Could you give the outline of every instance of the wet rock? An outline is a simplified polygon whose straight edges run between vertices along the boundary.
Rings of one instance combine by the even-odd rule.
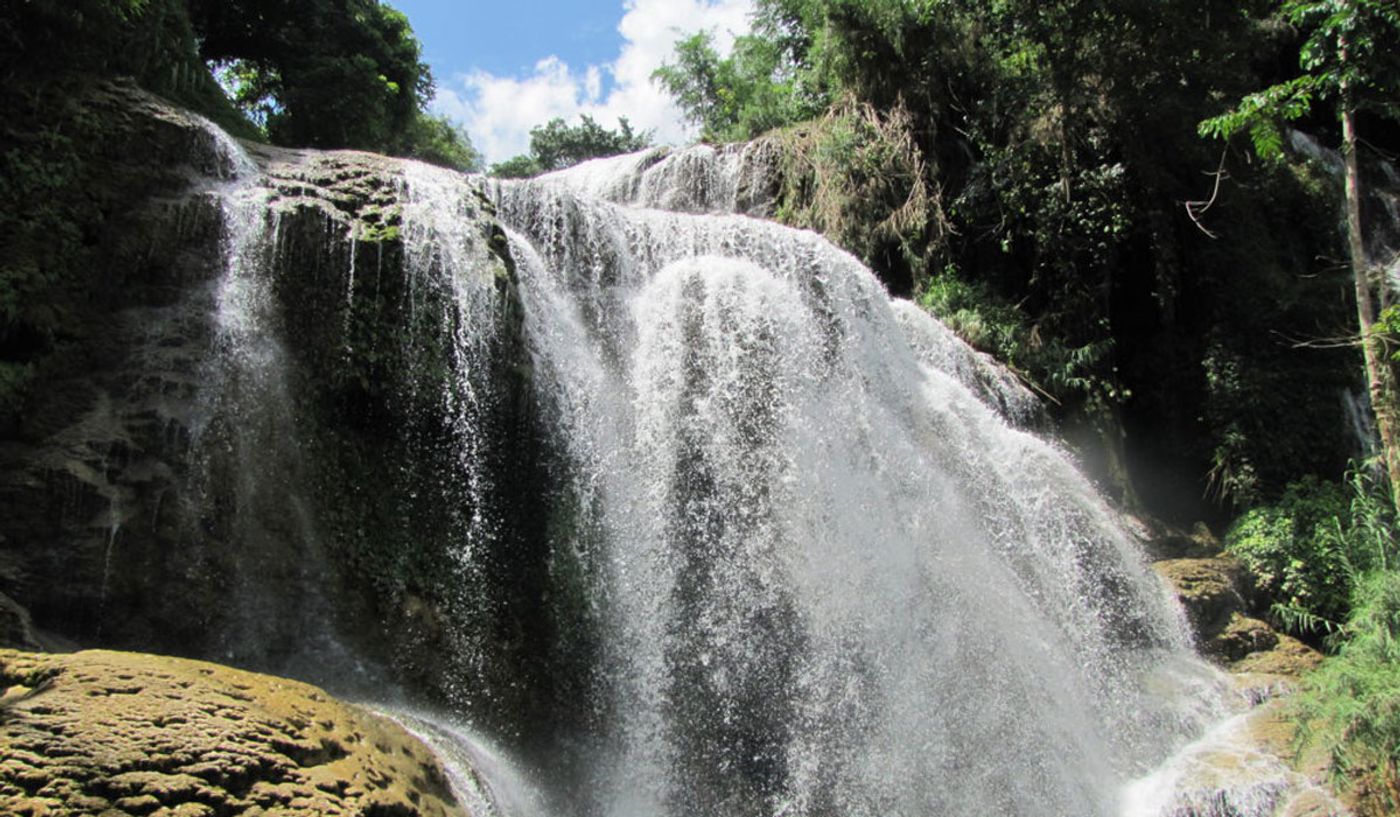
[[[39,641],[33,630],[32,620],[27,610],[6,595],[0,592],[0,648],[40,649]]]
[[[1219,543],[1202,524],[1190,533],[1138,519],[1134,526],[1149,552],[1159,559],[1152,567],[1175,591],[1197,636],[1199,648],[1230,671],[1240,698],[1241,713],[1185,748],[1150,777],[1137,782],[1128,794],[1132,801],[1148,804],[1146,812],[1163,817],[1342,817],[1353,813],[1327,788],[1324,758],[1295,756],[1295,725],[1285,713],[1286,698],[1296,690],[1299,679],[1322,660],[1321,654],[1301,642],[1274,630],[1267,622],[1248,616],[1251,580],[1241,562],[1221,554]]]
[[[1281,713],[1279,701],[1270,702],[1228,721],[1182,751],[1150,777],[1136,783],[1129,792],[1130,804],[1146,806],[1159,817],[1345,817],[1353,813],[1317,781],[1323,779],[1317,757],[1293,764],[1291,746],[1294,726]],[[1125,813],[1139,813],[1130,807]]]
[[[1244,568],[1237,560],[1226,558],[1181,558],[1155,562],[1152,567],[1174,588],[1186,611],[1191,623],[1204,645],[1221,633],[1231,624],[1232,616],[1246,609],[1245,599],[1239,588],[1243,580]]]
[[[1212,638],[1207,648],[1209,652],[1222,658],[1227,661],[1240,661],[1251,654],[1273,649],[1279,642],[1280,635],[1266,622],[1246,616],[1238,612],[1233,612],[1226,627]]]
[[[428,320],[455,321],[451,291],[405,269],[402,218],[406,162],[355,151],[316,152],[244,144],[258,173],[232,158],[239,152],[196,117],[126,83],[91,88],[71,100],[102,134],[81,158],[101,184],[88,191],[106,215],[93,225],[97,264],[64,273],[82,284],[73,304],[59,304],[76,326],[39,372],[19,425],[0,443],[0,592],[27,611],[42,632],[87,645],[196,656],[338,684],[377,672],[411,640],[380,625],[395,625],[404,576],[442,576],[441,563],[404,565],[403,553],[437,555],[450,531],[402,501],[426,493],[454,460],[442,388],[454,354]],[[235,170],[245,182],[259,243],[251,249],[259,283],[268,286],[267,327],[285,349],[286,376],[236,371],[219,357],[231,342],[218,318],[229,243],[242,220],[229,204]],[[519,310],[503,235],[477,182],[458,177],[467,191],[457,216],[502,310],[516,316],[503,335],[502,371],[528,358],[519,339]],[[410,443],[441,455],[409,479],[400,465]],[[20,633],[33,627],[7,606],[0,616],[7,631]],[[271,408],[251,408],[236,395],[257,390]],[[435,652],[402,659],[415,667],[440,662]],[[17,634],[4,643],[27,648],[44,644]]]
[[[339,703],[314,686],[200,662],[138,654],[94,651],[58,657],[0,650],[0,813],[11,815],[170,815],[278,814],[284,817],[389,814],[405,817],[466,817],[430,750],[397,725],[359,709]]]

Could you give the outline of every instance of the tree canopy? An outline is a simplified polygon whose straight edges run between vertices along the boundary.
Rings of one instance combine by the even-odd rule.
[[[434,88],[430,71],[420,58],[420,48],[405,15],[375,0],[188,0],[202,59],[225,68],[224,75],[237,103],[263,125],[274,142],[326,148],[361,148],[398,152]]]
[[[463,131],[425,112],[434,90],[433,78],[406,17],[386,3],[371,0],[188,0],[202,58],[213,66],[238,105],[278,143],[327,148],[356,148],[417,157],[466,170],[479,168],[479,159]]]
[[[505,178],[521,178],[566,168],[587,160],[637,151],[646,148],[651,142],[651,132],[635,132],[625,117],[620,118],[617,130],[610,130],[597,123],[591,116],[583,114],[578,125],[568,125],[564,119],[558,117],[531,129],[529,152],[496,164],[491,169],[491,174]]]
[[[463,169],[478,169],[480,160],[462,129],[426,112],[435,85],[406,16],[379,0],[28,0],[0,7],[0,65],[10,77],[21,74],[43,80],[81,72],[95,76],[130,75],[146,87],[202,111],[229,129],[289,146],[362,149],[418,158]],[[219,85],[208,75],[211,67],[219,77]]]

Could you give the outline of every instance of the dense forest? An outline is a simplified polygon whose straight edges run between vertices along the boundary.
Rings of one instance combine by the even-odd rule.
[[[1393,371],[1400,358],[1400,225],[1385,205],[1400,195],[1392,168],[1400,149],[1400,6],[1392,0],[759,0],[751,30],[721,54],[710,31],[687,34],[655,77],[710,143],[762,140],[779,156],[776,220],[822,233],[875,269],[891,292],[911,298],[1042,396],[1060,433],[1123,508],[1185,526],[1204,519],[1254,575],[1261,608],[1279,625],[1331,654],[1294,708],[1306,738],[1327,747],[1339,779],[1400,807],[1400,556],[1395,523],[1400,473],[1400,396]],[[76,333],[70,270],[99,263],[88,238],[108,215],[94,196],[93,123],[68,101],[83,86],[120,75],[203,114],[241,138],[288,147],[349,148],[409,157],[471,173],[486,170],[467,133],[429,109],[435,85],[406,16],[375,0],[24,0],[0,9],[0,241],[0,436],[12,433],[32,390]],[[622,119],[614,131],[585,116],[577,126],[555,119],[532,131],[530,152],[490,168],[499,177],[524,177],[647,147],[651,138]]]

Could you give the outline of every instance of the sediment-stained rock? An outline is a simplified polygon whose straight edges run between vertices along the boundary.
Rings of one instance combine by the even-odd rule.
[[[0,814],[59,817],[88,814],[175,817],[338,815],[361,817],[465,817],[438,762],[426,748],[397,725],[355,707],[337,702],[318,688],[298,682],[240,671],[209,663],[140,654],[96,651],[57,656],[0,650]]]

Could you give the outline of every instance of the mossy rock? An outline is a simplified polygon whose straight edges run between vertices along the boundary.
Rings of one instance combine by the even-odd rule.
[[[1157,573],[1172,586],[1185,608],[1192,625],[1204,644],[1228,627],[1232,615],[1246,608],[1245,600],[1239,589],[1244,570],[1236,560],[1217,558],[1184,558],[1155,562],[1153,566]]]
[[[299,682],[231,669],[215,664],[142,654],[94,651],[59,656],[0,650],[0,813],[11,815],[157,815],[161,817],[220,815],[465,817],[438,762],[426,747],[396,724],[358,708],[338,702],[319,689]]]

